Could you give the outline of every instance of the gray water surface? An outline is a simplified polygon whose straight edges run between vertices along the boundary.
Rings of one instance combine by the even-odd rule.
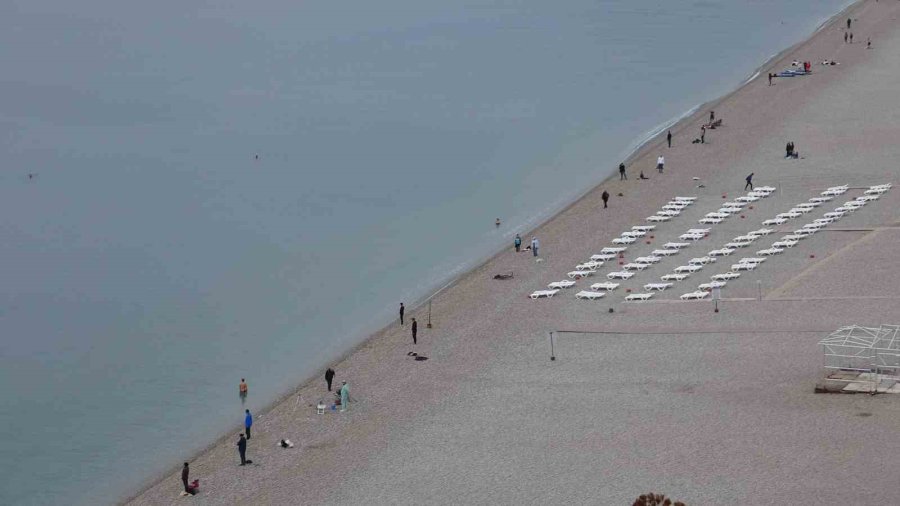
[[[535,0],[331,2],[8,0],[0,5],[0,319],[0,379],[6,390],[0,420],[7,433],[0,469],[1,504],[97,504],[114,502],[242,422],[242,407],[235,394],[241,376],[250,382],[249,408],[257,411],[392,318],[400,301],[412,302],[461,273],[598,182],[653,128],[735,87],[769,56],[805,37],[849,0],[665,1],[637,0],[545,2]]]

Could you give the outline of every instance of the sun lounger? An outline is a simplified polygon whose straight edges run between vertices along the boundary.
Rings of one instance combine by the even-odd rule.
[[[644,231],[637,231],[633,230],[631,231],[627,231],[622,233],[621,236],[623,237],[627,237],[638,238],[643,237],[648,233]]]
[[[591,261],[598,262],[603,262],[613,260],[617,257],[615,254],[604,253],[606,254],[595,254],[590,257]]]
[[[542,297],[551,298],[560,291],[557,288],[552,290],[540,290],[533,292],[529,297],[535,300]]]
[[[805,238],[813,234],[818,231],[818,229],[812,228],[802,228],[797,230],[793,231],[791,235],[800,237]]]
[[[659,262],[663,259],[658,256],[645,256],[643,257],[639,257],[634,259],[634,263],[650,264],[654,264]]]
[[[614,244],[621,245],[625,245],[632,244],[637,241],[637,239],[633,237],[616,237],[618,238],[614,238],[611,242]]]
[[[603,290],[604,291],[610,291],[614,290],[620,286],[620,283],[605,282],[600,283],[595,283],[590,286],[591,289],[597,291]]]
[[[722,207],[727,207],[742,208],[748,205],[748,203],[744,202],[730,201],[723,204]]]
[[[755,190],[748,193],[747,196],[750,197],[764,198],[768,197],[771,193],[771,192],[762,191],[758,190]]]
[[[563,280],[564,281],[553,282],[547,285],[549,289],[566,289],[576,285],[575,281]]]
[[[651,222],[663,222],[668,221],[672,218],[671,217],[654,215],[646,218],[646,221]]]
[[[707,256],[715,257],[722,256],[728,256],[736,250],[732,248],[720,248],[722,249],[717,249],[709,252]]]
[[[791,248],[796,245],[799,241],[794,241],[780,240],[782,241],[777,241],[772,244],[772,247],[781,249],[786,248]]]
[[[809,224],[805,224],[801,227],[804,229],[809,229],[818,231],[819,230],[826,227],[828,225],[825,223],[807,223]]]
[[[680,215],[680,211],[670,210],[661,210],[656,213],[658,216],[671,217],[679,216]]]
[[[833,218],[821,218],[813,220],[813,223],[819,223],[830,224],[834,222],[836,220]]]
[[[814,197],[809,199],[810,204],[811,203],[816,203],[820,204],[826,202],[827,202],[833,199],[833,196],[821,196],[819,197]]]
[[[601,261],[590,261],[582,264],[576,265],[576,270],[596,270],[605,263]]]
[[[763,228],[753,231],[749,232],[745,235],[758,237],[761,236],[766,236],[770,234],[774,231],[773,229]]]
[[[607,279],[620,279],[625,280],[629,279],[635,275],[635,272],[625,271],[618,271],[607,274]]]
[[[820,195],[825,196],[837,196],[842,194],[846,192],[848,190],[844,189],[829,189],[829,190],[822,191]]]
[[[881,197],[878,195],[866,195],[862,196],[856,198],[857,201],[861,201],[869,202],[878,200]]]
[[[670,273],[665,275],[661,276],[661,280],[666,281],[681,281],[689,277],[689,273]]]
[[[668,257],[679,253],[679,249],[657,249],[650,252],[654,256],[663,256]]]
[[[669,249],[681,249],[690,246],[690,243],[680,243],[670,242],[663,244],[664,248]]]
[[[835,219],[843,217],[845,213],[840,211],[833,211],[831,212],[825,213],[823,216],[826,218],[835,218]]]
[[[790,234],[782,237],[781,240],[788,241],[798,241],[803,239],[807,236],[802,235],[798,235]]]
[[[727,243],[723,246],[726,248],[731,249],[741,248],[749,246],[752,243],[743,241],[741,242],[732,241],[732,242]]]
[[[680,296],[680,300],[700,300],[704,298],[710,293],[705,291],[698,291],[686,293]]]
[[[711,276],[712,281],[726,281],[730,280],[735,279],[741,276],[741,274],[737,272],[728,272],[726,273],[722,273]]]
[[[867,189],[864,193],[866,195],[874,195],[878,194],[879,195],[887,192],[889,190],[886,188],[869,188],[871,189]]]
[[[717,288],[721,288],[727,285],[725,281],[712,281],[708,283],[703,283],[698,286],[698,290],[704,291],[708,291]]]
[[[766,258],[752,257],[746,257],[739,260],[738,263],[753,263],[760,264],[766,261]]]
[[[693,229],[689,229],[686,233],[695,234],[707,234],[709,233],[711,229],[709,228],[705,228],[697,229],[691,228]]]
[[[698,265],[682,265],[684,266],[679,266],[674,269],[674,273],[693,273],[698,271],[702,269],[702,266]]]
[[[627,250],[627,247],[605,247],[601,249],[601,253],[604,254],[618,254],[623,252]]]
[[[688,205],[673,203],[669,203],[671,204],[667,204],[662,207],[663,210],[669,210],[680,211],[684,209]]]
[[[705,217],[697,221],[702,224],[713,224],[711,225],[719,224],[723,221],[725,221],[721,218],[717,218]]]
[[[594,300],[599,299],[605,296],[605,292],[587,291],[579,291],[575,296],[576,298],[584,300]]]
[[[681,235],[680,234],[679,239],[684,240],[691,240],[695,241],[704,239],[706,237],[705,234],[690,234],[686,233]]]
[[[744,235],[740,236],[736,236],[733,240],[735,242],[743,242],[750,243],[754,242],[757,238],[757,236],[749,235]]]
[[[657,227],[654,225],[638,225],[632,227],[632,230],[635,230],[647,232],[654,230]]]
[[[659,291],[663,291],[668,288],[673,286],[673,283],[668,282],[666,283],[649,283],[644,285],[645,290],[651,291],[654,290]]]
[[[782,218],[774,218],[772,219],[768,219],[763,221],[762,224],[766,226],[779,225],[786,223],[787,220]]]
[[[716,262],[716,258],[708,256],[693,258],[688,261],[689,265],[705,265],[714,262]]]
[[[766,256],[770,256],[781,253],[785,250],[783,248],[771,247],[773,248],[769,248],[757,251],[757,254],[760,255]]]
[[[776,215],[776,218],[780,218],[791,219],[797,218],[801,216],[801,213],[797,212],[785,212]]]
[[[778,189],[776,187],[766,186],[760,186],[755,189],[758,191],[765,191],[770,193],[774,192]]]
[[[726,215],[730,216],[737,213],[741,211],[739,208],[727,207],[723,207],[719,209],[718,208],[717,213],[721,215]]]
[[[732,265],[731,268],[732,271],[736,271],[747,270],[751,271],[755,269],[759,264],[751,263],[738,263]]]
[[[746,195],[736,198],[735,200],[739,202],[748,202],[746,203],[755,202],[761,199],[760,198],[760,197]]]
[[[708,213],[704,216],[707,218],[714,218],[725,219],[731,216],[729,213],[717,212],[710,212],[712,213]]]
[[[697,197],[683,197],[677,196],[672,200],[679,201],[683,201],[685,202],[692,203],[697,200]]]
[[[811,212],[812,210],[811,208],[801,207],[794,207],[788,212],[792,213],[805,214]]]
[[[578,270],[567,273],[567,276],[572,279],[579,279],[584,277],[591,276],[597,271],[594,270]]]
[[[642,263],[631,262],[624,265],[622,267],[623,270],[632,271],[642,271],[651,266],[650,264]]]
[[[641,301],[646,301],[653,297],[653,293],[633,293],[626,296],[625,300],[630,302]]]
[[[795,207],[799,208],[803,208],[811,210],[821,205],[819,202],[807,202],[799,204]]]

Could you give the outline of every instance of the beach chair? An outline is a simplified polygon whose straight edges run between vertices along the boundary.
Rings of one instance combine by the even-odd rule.
[[[593,270],[578,270],[567,273],[567,276],[572,279],[580,279],[589,276],[591,276],[597,271]]]
[[[663,283],[649,283],[644,285],[644,289],[650,291],[654,290],[659,291],[664,291],[665,289],[673,286],[673,283],[669,282]]]
[[[810,198],[807,202],[821,204],[828,201],[833,200],[833,196],[826,196],[822,195],[824,196]]]
[[[725,219],[731,216],[731,214],[722,212],[710,212],[712,213],[708,213],[704,216],[707,218],[712,218]]]
[[[605,292],[587,291],[579,291],[575,296],[576,298],[584,300],[596,300],[601,298],[605,296]]]
[[[689,229],[686,233],[693,234],[706,234],[710,233],[711,228],[703,228],[697,229],[691,228],[693,229]]]
[[[750,271],[754,270],[760,264],[752,263],[738,263],[732,265],[731,268],[732,271],[741,271],[745,270]]]
[[[806,203],[801,203],[796,206],[798,208],[808,209],[811,210],[821,205],[819,202],[804,202]]]
[[[652,256],[647,256],[635,258],[634,261],[636,263],[649,264],[653,264],[658,263],[663,259],[658,256],[654,256],[650,255]]]
[[[734,249],[746,247],[750,245],[752,243],[743,241],[741,242],[732,241],[732,242],[727,243],[723,246],[728,249]]]
[[[682,281],[688,277],[689,277],[689,273],[670,273],[665,275],[661,276],[661,281]]]
[[[857,197],[856,201],[863,202],[870,202],[878,200],[881,197],[878,195],[865,195],[863,196]]]
[[[822,217],[824,218],[820,218],[813,220],[813,223],[822,223],[827,225],[832,223],[836,220],[833,218],[826,218]]]
[[[684,243],[668,242],[670,243],[666,243],[662,246],[666,249],[677,249],[679,250],[686,247],[690,246],[690,243]]]
[[[795,207],[791,209],[788,212],[800,214],[805,214],[811,212],[812,210],[811,208],[801,207]]]
[[[711,276],[711,280],[716,281],[726,281],[735,279],[741,276],[741,274],[737,272],[725,272],[727,273],[722,273]]]
[[[679,249],[656,249],[651,252],[652,256],[668,257],[679,253]]]
[[[757,255],[770,256],[775,255],[783,252],[784,250],[783,248],[771,247],[773,248],[769,248],[757,251]]]
[[[729,201],[723,204],[722,203],[722,207],[726,207],[737,208],[741,209],[749,204],[745,202]]]
[[[739,260],[738,263],[753,263],[760,264],[765,262],[767,258],[753,257],[746,257]]]
[[[626,231],[621,234],[622,237],[627,237],[638,238],[646,236],[647,232],[645,231],[638,231],[633,230],[629,231]]]
[[[564,280],[560,281],[554,282],[548,284],[548,288],[552,290],[553,289],[566,289],[575,286],[576,282],[569,280]]]
[[[646,301],[653,297],[653,293],[633,293],[625,296],[625,301],[631,302]]]
[[[560,291],[557,288],[552,290],[539,290],[532,293],[529,297],[535,300],[541,298],[551,298]]]
[[[781,225],[787,222],[787,219],[781,218],[774,218],[772,219],[768,219],[763,221],[762,223],[764,226]]]
[[[691,292],[683,294],[680,297],[681,300],[702,300],[710,293],[705,291],[694,291],[696,292]]]
[[[637,239],[633,237],[618,237],[611,240],[612,244],[623,245],[629,245],[634,243]]]
[[[671,217],[665,216],[659,216],[655,215],[646,218],[646,221],[651,222],[663,222],[668,221],[672,218]]]
[[[864,191],[864,195],[880,195],[887,192],[889,190],[886,188],[871,188]]]
[[[723,248],[710,251],[707,256],[713,257],[724,256],[728,256],[736,250],[733,248]]]
[[[766,236],[770,234],[775,231],[773,229],[763,228],[762,228],[747,233],[746,235],[755,237]]]
[[[707,236],[704,234],[696,234],[686,233],[681,235],[680,234],[679,239],[684,240],[691,240],[695,241],[704,239]]]
[[[804,225],[803,224],[802,229],[814,230],[817,231],[826,227],[828,225],[824,223],[809,223]]]
[[[792,232],[791,235],[800,237],[801,238],[805,238],[813,234],[818,231],[818,229],[812,228],[802,228]]]
[[[765,191],[771,193],[776,191],[777,189],[776,187],[766,186],[761,186],[756,188],[757,191]]]
[[[620,279],[625,280],[629,279],[635,275],[635,273],[628,271],[617,271],[613,272],[610,272],[607,276],[608,279]]]
[[[717,214],[722,214],[730,216],[737,213],[741,211],[742,210],[738,208],[728,207],[723,207],[717,210]]]
[[[726,286],[726,281],[710,281],[712,282],[704,283],[698,285],[698,291],[710,291],[715,288],[722,288]]]
[[[672,210],[662,210],[655,213],[659,216],[670,217],[675,217],[680,215],[680,211]]]
[[[621,247],[605,247],[601,249],[601,253],[604,254],[611,254],[615,255],[623,252],[627,250],[627,247],[623,247],[619,246]]]
[[[771,192],[759,191],[760,190],[756,190],[749,192],[747,195],[748,197],[765,198],[769,196]]]
[[[651,266],[650,264],[642,263],[631,262],[624,265],[622,267],[623,270],[632,271],[642,271]]]
[[[803,235],[801,235],[789,234],[782,237],[781,240],[790,241],[798,241],[803,239],[807,236]]]
[[[754,196],[747,195],[736,198],[735,201],[742,202],[751,203],[760,200],[760,197]]]
[[[826,196],[836,196],[841,195],[847,191],[846,189],[841,188],[839,189],[829,189],[824,191],[819,195]]]
[[[743,235],[739,236],[734,237],[731,241],[738,242],[743,242],[750,243],[754,242],[757,238],[757,236],[753,235]]]
[[[580,271],[583,270],[588,270],[595,271],[605,263],[601,261],[591,261],[576,265],[575,269]]]
[[[716,262],[716,258],[709,256],[693,258],[687,263],[690,265],[705,265],[711,263]]]
[[[776,215],[776,218],[792,219],[797,218],[801,216],[801,213],[797,212],[785,212]]]
[[[632,231],[633,230],[648,232],[653,230],[657,227],[654,225],[638,225],[632,227]]]
[[[590,286],[591,289],[597,291],[603,290],[604,291],[610,291],[614,290],[620,286],[620,283],[605,282],[600,283],[595,283]]]
[[[613,260],[616,258],[616,254],[607,253],[603,254],[596,254],[591,256],[590,259],[592,261],[601,263],[607,261]]]
[[[833,211],[831,212],[825,213],[823,216],[826,218],[831,218],[838,219],[844,216],[845,212],[841,211]]]
[[[674,269],[674,273],[693,273],[698,271],[702,269],[702,265],[682,265],[684,266],[679,266]]]
[[[682,211],[687,205],[680,204],[674,203],[670,203],[665,205],[661,208],[664,210]]]
[[[705,217],[698,220],[698,223],[703,224],[710,224],[712,225],[719,224],[723,221],[725,221],[721,218],[717,218]]]
[[[772,247],[775,248],[782,249],[787,248],[791,248],[796,245],[799,241],[794,241],[780,240],[782,241],[777,241],[772,244]]]
[[[685,202],[692,203],[697,200],[697,197],[683,197],[677,196],[672,199],[676,201],[681,201]]]

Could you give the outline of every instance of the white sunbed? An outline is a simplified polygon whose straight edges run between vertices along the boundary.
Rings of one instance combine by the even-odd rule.
[[[803,239],[807,237],[804,235],[799,235],[789,234],[782,237],[781,240],[790,241],[798,241]]]
[[[738,263],[755,263],[760,264],[766,261],[766,258],[752,257],[746,257],[739,260]]]
[[[776,215],[776,218],[781,218],[792,219],[797,218],[801,216],[801,213],[797,212],[785,212]]]
[[[629,279],[635,275],[635,272],[625,271],[615,271],[607,274],[607,279],[620,279],[625,280]]]
[[[769,196],[772,192],[760,190],[758,189],[752,191],[747,194],[747,196],[754,197],[765,198]]]
[[[702,269],[702,266],[698,265],[682,265],[684,266],[679,266],[674,269],[674,273],[691,273],[696,272]]]
[[[690,243],[682,243],[670,242],[663,244],[664,248],[669,249],[681,249],[690,246]]]
[[[821,203],[817,202],[804,202],[806,203],[801,203],[796,206],[798,208],[803,208],[812,210],[813,209],[821,205]]]
[[[689,277],[689,273],[671,273],[661,276],[661,281],[681,281]]]
[[[740,235],[742,236],[737,236],[731,240],[735,242],[744,242],[751,243],[755,241],[758,237],[754,235]]]
[[[630,302],[639,301],[646,301],[653,297],[653,293],[633,293],[626,296],[625,300]]]
[[[646,221],[651,222],[663,222],[671,220],[671,217],[654,215],[646,218]]]
[[[783,252],[785,250],[782,248],[772,247],[774,248],[769,248],[757,251],[757,255],[770,256],[775,255]]]
[[[628,271],[642,271],[649,267],[651,264],[631,262],[626,264],[622,266],[622,269]]]
[[[652,256],[647,256],[635,258],[634,261],[636,263],[650,264],[654,264],[659,262],[663,259],[658,256],[654,256],[650,255]]]
[[[762,223],[764,226],[779,225],[783,224],[787,222],[787,220],[783,218],[775,218],[771,219],[768,219],[763,221]]]
[[[744,202],[730,201],[725,203],[721,206],[725,207],[742,208],[748,205],[748,203]]]
[[[835,218],[821,218],[813,220],[813,223],[819,223],[830,224],[837,220],[833,219]]]
[[[873,195],[877,194],[879,195],[887,192],[889,190],[886,188],[869,188],[871,189],[867,189],[864,193],[866,195]]]
[[[786,248],[791,248],[796,245],[799,241],[794,241],[780,240],[782,241],[777,241],[772,244],[772,247],[781,249]]]
[[[744,241],[739,242],[735,241],[734,241],[727,243],[723,246],[726,248],[731,249],[741,248],[749,246],[752,243]]]
[[[705,217],[697,221],[702,224],[719,224],[723,221],[725,221],[721,218],[717,218]]]
[[[590,261],[580,264],[576,265],[575,270],[596,270],[605,263],[601,261]]]
[[[761,199],[759,197],[747,195],[746,195],[736,198],[735,200],[739,202],[755,202]]]
[[[707,218],[714,218],[725,219],[731,216],[729,213],[717,212],[710,212],[712,213],[708,213],[704,216]]]
[[[742,210],[738,208],[728,207],[723,207],[717,210],[718,215],[719,214],[723,214],[731,216],[741,211]]]
[[[843,212],[837,211],[833,211],[831,212],[825,213],[823,216],[826,218],[839,218],[843,217],[845,213]]]
[[[633,237],[618,237],[611,240],[612,244],[623,245],[633,244],[633,243],[637,241],[637,239]]]
[[[759,264],[751,263],[738,263],[732,265],[731,268],[732,271],[736,271],[747,270],[751,271],[755,269]]]
[[[812,210],[811,208],[803,207],[795,207],[789,210],[789,212],[793,213],[797,213],[804,214],[811,212]]]
[[[575,281],[567,280],[563,280],[561,281],[553,282],[547,285],[549,289],[566,289],[576,285]]]
[[[802,238],[805,238],[815,233],[820,229],[816,228],[802,228],[797,230],[793,231],[791,235],[798,236]]]
[[[663,291],[668,288],[673,286],[673,283],[669,282],[664,283],[649,283],[644,285],[644,289],[650,291],[655,290],[659,291]]]
[[[681,251],[677,249],[659,249],[651,251],[652,256],[663,256],[668,257],[679,253]]]
[[[820,204],[831,200],[834,198],[831,196],[821,196],[819,197],[814,197],[809,199],[810,204],[811,203],[815,203]]]
[[[635,230],[648,232],[653,230],[657,227],[654,225],[638,225],[632,227],[632,230]]]
[[[591,289],[597,291],[603,290],[604,291],[610,291],[614,290],[620,286],[620,283],[605,282],[600,283],[595,283],[590,286]]]
[[[756,188],[757,191],[775,192],[777,189],[776,187],[766,186],[761,186]]]
[[[680,204],[674,203],[670,203],[665,205],[661,208],[664,210],[669,210],[680,211],[684,209],[687,205]]]
[[[692,203],[697,200],[697,197],[685,197],[677,196],[672,200],[678,201],[682,201]]]
[[[688,261],[689,265],[705,265],[714,262],[716,262],[716,258],[708,256],[693,258]]]
[[[538,290],[534,292],[529,297],[535,300],[542,297],[551,298],[560,291],[557,288],[552,290]]]
[[[803,225],[802,228],[805,229],[813,230],[817,231],[822,229],[826,227],[828,225],[825,223],[809,223]]]
[[[695,241],[704,239],[706,237],[705,234],[694,234],[686,233],[681,235],[680,234],[679,239],[684,240],[691,240]]]
[[[696,229],[693,228],[686,231],[688,232],[685,233],[696,234],[707,234],[709,233],[711,229],[710,228],[706,228]]]
[[[854,200],[856,200],[860,202],[873,202],[879,199],[881,195],[866,195],[858,197]]]
[[[698,290],[702,290],[704,291],[711,290],[715,288],[721,288],[727,285],[725,281],[711,281],[711,282],[698,285]]]
[[[728,248],[720,248],[722,249],[717,249],[709,252],[707,256],[717,257],[720,256],[727,256],[734,252],[735,250],[736,249]]]
[[[579,279],[584,277],[591,276],[597,272],[594,270],[578,270],[567,273],[567,276],[572,279]]]
[[[770,234],[774,231],[773,229],[763,228],[762,229],[758,229],[747,233],[746,235],[752,237],[756,237],[756,238],[769,235]]]
[[[590,257],[591,261],[598,262],[603,262],[616,259],[616,255],[607,253],[605,254],[595,254]]]
[[[599,299],[605,296],[605,292],[587,291],[579,291],[575,296],[576,298],[585,300],[594,300]]]
[[[735,279],[741,276],[741,274],[737,272],[725,272],[727,273],[722,273],[711,276],[712,281],[726,281],[730,280]]]
[[[645,231],[637,231],[633,230],[631,231],[627,231],[622,233],[621,236],[623,237],[627,237],[638,238],[643,237],[648,233]]]
[[[847,190],[842,188],[840,189],[829,189],[822,192],[821,193],[822,196],[837,196],[842,194],[846,192]]]
[[[697,291],[693,292],[686,293],[680,296],[680,300],[700,300],[705,298],[709,293],[705,291]]]
[[[659,216],[670,217],[675,217],[680,215],[680,211],[670,210],[662,210],[655,213]]]
[[[601,253],[604,254],[618,254],[623,252],[627,250],[627,247],[605,247],[601,249]]]

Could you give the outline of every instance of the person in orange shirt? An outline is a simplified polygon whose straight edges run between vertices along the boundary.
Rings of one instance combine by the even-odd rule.
[[[245,402],[248,392],[248,386],[246,383],[244,378],[242,378],[239,387],[239,395],[243,404],[244,400]]]

